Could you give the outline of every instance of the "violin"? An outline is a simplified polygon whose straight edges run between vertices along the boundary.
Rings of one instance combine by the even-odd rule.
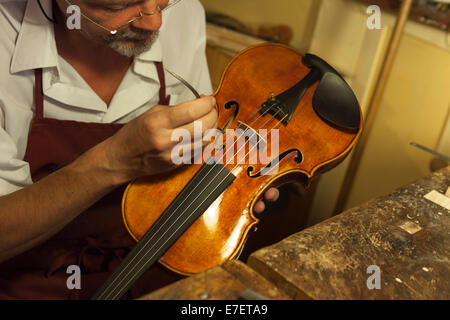
[[[153,264],[157,262],[177,273],[188,276],[198,273],[239,256],[250,231],[260,220],[251,209],[269,188],[296,181],[307,187],[313,178],[339,164],[349,153],[359,137],[362,126],[362,112],[353,91],[337,71],[321,58],[311,54],[302,54],[290,47],[280,44],[268,43],[248,48],[233,58],[224,71],[218,88],[214,94],[218,113],[218,127],[222,129],[206,148],[212,154],[206,161],[180,167],[169,173],[137,179],[129,184],[123,195],[122,210],[124,225],[132,237],[138,242],[101,288],[97,292],[92,299],[119,299],[141,275]],[[256,161],[249,161],[251,149],[267,152],[265,157],[258,155]],[[240,149],[245,148],[242,159],[234,161],[239,153],[236,146],[242,136]]]

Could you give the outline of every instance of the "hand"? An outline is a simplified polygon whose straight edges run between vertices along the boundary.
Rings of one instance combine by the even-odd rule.
[[[202,121],[203,135],[206,130],[217,128],[217,112],[215,108],[215,97],[206,96],[199,99],[179,104],[175,106],[155,106],[140,116],[127,124],[113,136],[103,142],[102,146],[105,150],[108,162],[107,167],[116,173],[118,184],[127,182],[138,177],[166,172],[176,167],[172,160],[172,148],[179,143],[170,139],[175,129],[187,129],[194,138],[194,121]],[[191,151],[203,146],[208,143],[204,140],[200,146],[191,141]]]
[[[270,202],[274,202],[278,200],[279,196],[279,193],[278,189],[274,188],[269,188],[264,194],[264,199]],[[261,214],[265,209],[265,205],[263,201],[261,200],[260,200],[256,202],[253,208],[254,212],[257,214]]]

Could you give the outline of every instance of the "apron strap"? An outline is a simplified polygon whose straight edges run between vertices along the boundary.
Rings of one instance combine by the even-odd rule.
[[[156,66],[158,74],[160,84],[159,99],[159,103],[157,104],[164,105],[169,105],[170,101],[170,95],[166,97],[166,86],[164,69],[163,64],[162,62],[156,62]]]
[[[35,118],[38,119],[42,119],[43,117],[43,105],[44,99],[43,95],[42,82],[42,70],[41,68],[39,69],[35,69]]]

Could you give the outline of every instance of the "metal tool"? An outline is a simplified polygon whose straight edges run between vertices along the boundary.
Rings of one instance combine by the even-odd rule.
[[[423,150],[436,156],[450,162],[450,157],[433,150],[430,149],[426,147],[414,142],[410,142],[410,146],[411,145]]]

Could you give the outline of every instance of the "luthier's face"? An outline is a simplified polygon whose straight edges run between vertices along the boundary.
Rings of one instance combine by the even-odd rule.
[[[121,54],[127,56],[134,56],[149,50],[158,35],[158,31],[162,23],[161,11],[157,8],[164,9],[168,4],[170,0],[69,0],[70,4],[77,5],[80,9],[81,13],[88,17],[100,25],[110,30],[115,30],[124,25],[134,18],[139,16],[140,11],[149,13],[154,12],[152,15],[145,15],[141,18],[119,30],[116,34],[111,34],[106,30],[89,21],[86,17],[81,19],[81,28],[80,32],[87,38],[98,43],[106,44]],[[64,0],[57,0],[60,10],[65,13],[69,4]]]

